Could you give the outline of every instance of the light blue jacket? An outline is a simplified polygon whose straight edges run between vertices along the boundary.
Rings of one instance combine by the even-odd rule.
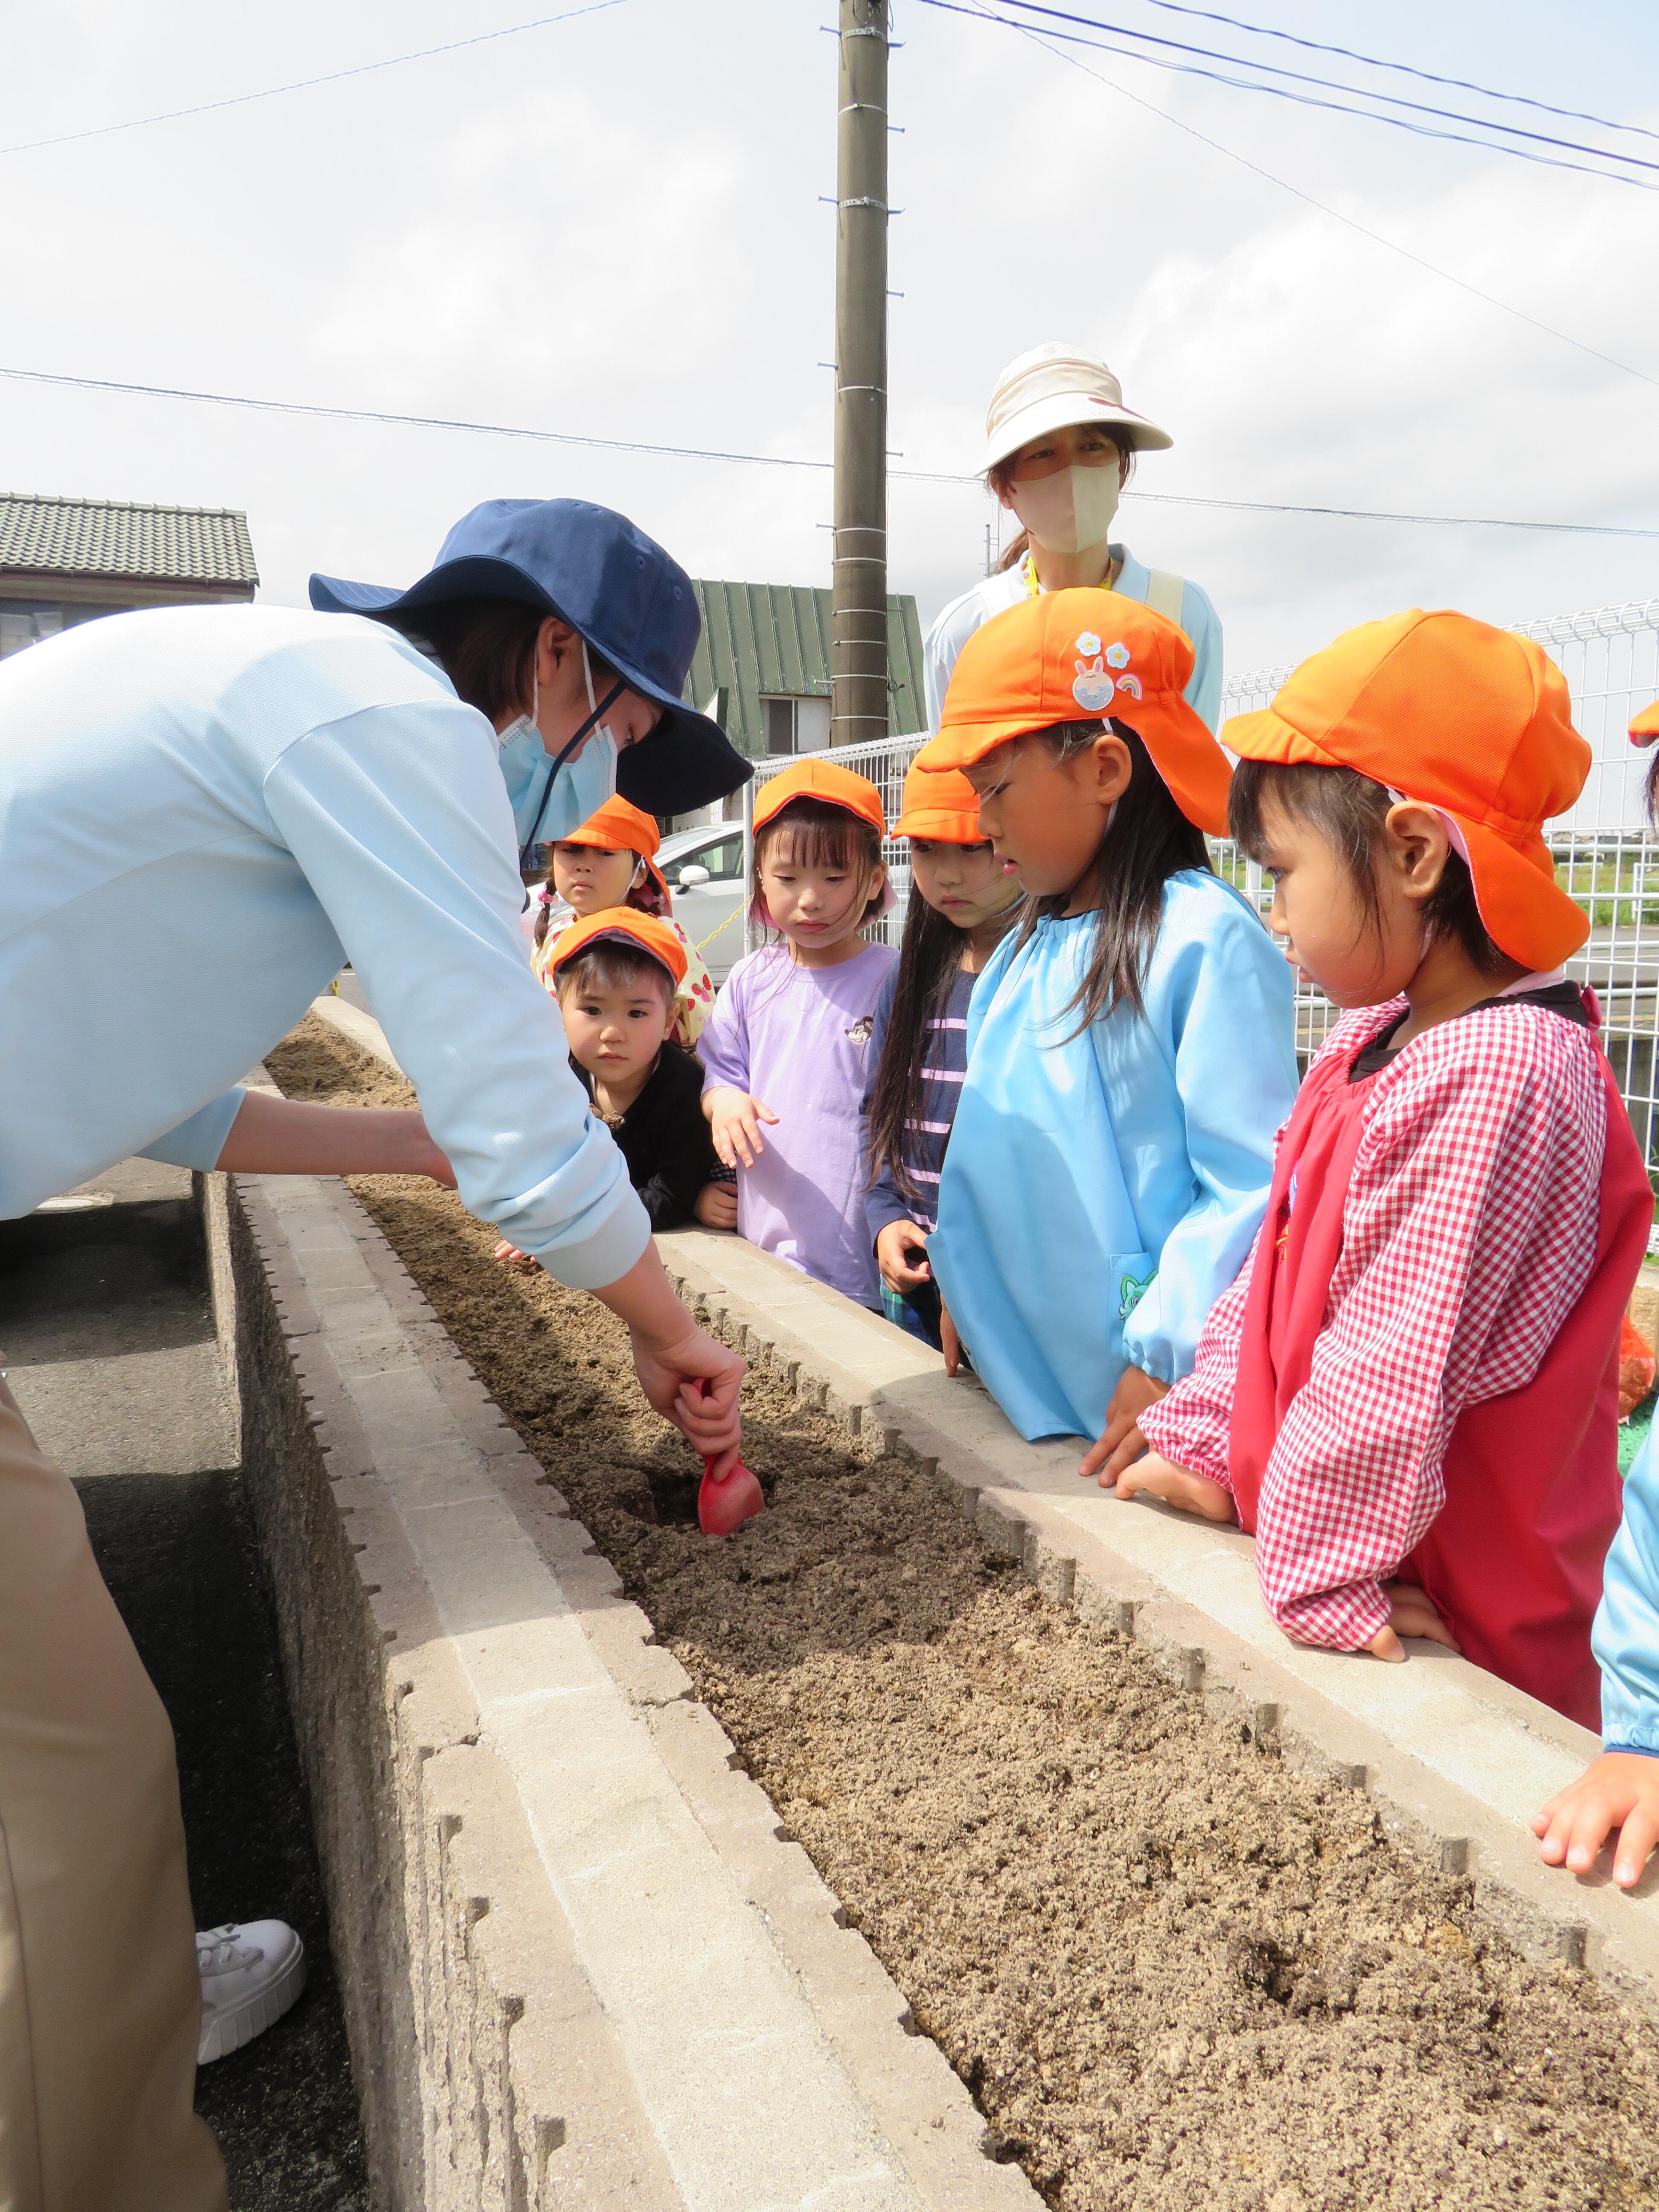
[[[1166,884],[1161,926],[1145,980],[1145,1017],[1120,1004],[1078,1033],[1078,1014],[1065,1012],[1088,965],[1097,917],[1043,920],[1023,950],[1006,939],[976,984],[968,1018],[969,1067],[941,1176],[939,1226],[927,1248],[946,1304],[980,1376],[1024,1437],[1101,1434],[1107,1405],[1127,1364],[1168,1383],[1188,1373],[1209,1309],[1239,1272],[1265,1212],[1276,1132],[1289,1113],[1297,1087],[1291,970],[1249,902],[1209,873],[1182,871]]]
[[[1601,1705],[1604,1747],[1659,1753],[1659,1473],[1651,1428],[1625,1479],[1623,1518],[1607,1557],[1603,1595],[1593,1624],[1592,1647],[1602,1674]]]
[[[0,663],[0,1218],[15,1217],[137,1150],[196,1169],[214,1166],[242,1100],[236,1081],[282,1038],[349,956],[471,1208],[573,1286],[602,1287],[628,1271],[648,1243],[648,1223],[611,1135],[590,1118],[554,1002],[531,974],[518,924],[522,902],[514,813],[494,729],[422,655],[385,626],[359,617],[265,607],[168,609],[90,621]]]
[[[924,685],[928,728],[937,731],[951,672],[963,647],[981,625],[1022,601],[1029,593],[1023,562],[985,578],[940,611],[928,632],[924,648]],[[1194,648],[1194,667],[1184,696],[1213,732],[1219,729],[1223,678],[1223,639],[1221,622],[1207,594],[1192,580],[1184,580],[1180,625]],[[1112,544],[1109,550],[1121,564],[1115,591],[1145,605],[1152,582],[1149,568],[1121,544]]]

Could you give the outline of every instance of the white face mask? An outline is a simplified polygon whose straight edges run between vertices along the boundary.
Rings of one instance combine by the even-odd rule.
[[[1033,540],[1047,550],[1069,556],[1105,543],[1117,509],[1121,488],[1119,466],[1112,460],[1101,466],[1072,466],[1042,477],[1015,483],[1009,489],[1013,509]]]

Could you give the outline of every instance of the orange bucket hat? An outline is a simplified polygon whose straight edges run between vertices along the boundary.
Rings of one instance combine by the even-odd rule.
[[[954,666],[941,717],[940,732],[917,754],[915,766],[931,771],[967,768],[1011,739],[1080,719],[1116,718],[1137,732],[1184,817],[1212,835],[1224,836],[1231,768],[1213,735],[1183,696],[1194,669],[1194,647],[1177,626],[1138,601],[1098,587],[1074,587],[1027,599],[982,626],[967,641]]]
[[[873,783],[838,764],[809,756],[799,758],[760,788],[753,803],[753,827],[757,830],[793,799],[811,799],[845,809],[872,826],[880,837],[887,833],[881,797]]]
[[[902,811],[890,828],[894,837],[913,837],[964,845],[985,842],[978,826],[979,797],[959,770],[934,771],[913,763],[905,776]]]
[[[1628,732],[1632,743],[1644,746],[1659,738],[1659,702],[1656,702],[1634,717],[1630,723]]]
[[[1568,810],[1583,788],[1592,750],[1573,727],[1568,686],[1559,669],[1534,641],[1451,611],[1412,611],[1352,629],[1296,669],[1267,709],[1231,719],[1223,736],[1240,757],[1268,762],[1349,767],[1408,799],[1440,811],[1470,868],[1480,916],[1495,944],[1532,971],[1549,971],[1582,946],[1589,932],[1589,916],[1558,887],[1542,823]]]
[[[684,980],[688,964],[685,947],[675,928],[667,922],[632,908],[617,907],[601,910],[573,926],[559,937],[545,963],[547,972],[554,972],[597,942],[624,942],[645,951],[668,970],[676,989]]]
[[[581,824],[559,842],[616,851],[632,850],[644,860],[649,876],[665,899],[668,894],[667,884],[653,861],[661,841],[656,819],[619,795],[611,798]]]

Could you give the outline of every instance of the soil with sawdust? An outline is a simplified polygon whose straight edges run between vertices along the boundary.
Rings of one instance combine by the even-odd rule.
[[[1294,1774],[1164,1681],[1133,1644],[1041,1596],[983,1547],[936,1486],[907,1461],[878,1455],[764,1374],[745,1384],[745,1455],[763,1484],[769,1510],[725,1544],[695,1529],[696,1460],[640,1400],[620,1327],[591,1299],[491,1259],[496,1236],[445,1191],[402,1178],[356,1178],[355,1189],[505,1413],[594,1535],[986,2114],[998,2156],[1018,2161],[1048,2204],[1073,2212],[1300,2212],[1300,2208],[1619,2207],[1659,2203],[1659,2031],[1581,1971],[1528,1964],[1474,1908],[1468,1882],[1426,1869],[1389,1842],[1364,1794]],[[268,1062],[289,1095],[377,1105],[410,1103],[408,1086],[311,1016]]]

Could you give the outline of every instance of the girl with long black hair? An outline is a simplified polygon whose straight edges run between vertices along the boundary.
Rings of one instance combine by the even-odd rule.
[[[978,826],[978,798],[959,772],[934,773],[913,766],[905,779],[903,811],[890,834],[909,839],[912,887],[899,960],[883,985],[874,1013],[863,1109],[867,1187],[866,1211],[881,1280],[882,1306],[890,1322],[939,1346],[939,1301],[926,1255],[926,1240],[934,1227],[940,1172],[966,1066],[967,1013],[975,982],[1015,919],[1020,889],[1003,871]]]
[[[1230,770],[1222,750],[1182,694],[1192,672],[1193,647],[1174,624],[1121,594],[1083,588],[1044,594],[988,623],[963,648],[945,702],[941,733],[918,757],[923,767],[961,767],[979,796],[981,830],[1028,896],[1021,923],[992,958],[974,992],[967,1021],[968,1070],[944,1171],[930,1260],[947,1312],[977,1371],[1022,1435],[1095,1437],[1085,1472],[1135,1435],[1139,1413],[1189,1370],[1206,1316],[1246,1258],[1265,1211],[1276,1130],[1290,1111],[1297,1085],[1291,976],[1252,906],[1211,871],[1203,832],[1224,833]],[[954,1359],[953,1327],[943,1326],[947,1367]]]

